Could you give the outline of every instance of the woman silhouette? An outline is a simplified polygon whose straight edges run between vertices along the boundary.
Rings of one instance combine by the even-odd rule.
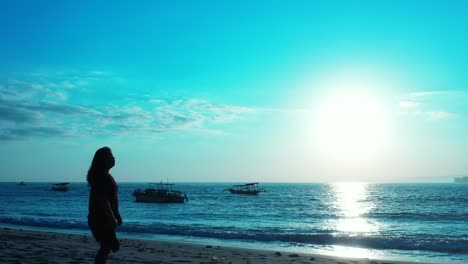
[[[122,225],[122,220],[118,208],[118,198],[117,193],[118,187],[114,179],[108,171],[116,164],[111,149],[107,147],[103,147],[96,151],[87,175],[87,181],[90,187],[88,225],[95,239],[101,244],[95,258],[95,263],[105,263],[108,255],[110,251],[114,252],[119,250],[120,244],[116,236],[115,230],[117,225]]]

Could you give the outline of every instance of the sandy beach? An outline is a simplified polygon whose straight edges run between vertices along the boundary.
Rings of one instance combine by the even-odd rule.
[[[356,259],[310,254],[235,248],[216,245],[206,245],[147,240],[129,239],[123,238],[121,242],[121,250],[110,255],[108,263],[186,263],[207,264],[230,263],[234,264],[261,263],[289,263],[342,264],[400,264],[412,262],[387,261],[366,259]],[[0,263],[92,263],[98,245],[90,235],[81,235],[46,232],[31,231],[20,229],[0,228]]]

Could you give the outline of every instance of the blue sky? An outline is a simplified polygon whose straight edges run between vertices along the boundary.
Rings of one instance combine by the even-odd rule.
[[[136,3],[124,1],[1,1],[0,6],[0,159],[0,181],[83,181],[95,150],[106,145],[112,148],[118,162],[112,173],[121,181],[271,181],[443,181],[468,173],[466,158],[468,153],[468,63],[467,4],[460,1],[295,1],[140,1]]]

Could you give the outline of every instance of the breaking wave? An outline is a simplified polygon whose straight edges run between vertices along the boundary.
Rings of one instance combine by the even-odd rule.
[[[222,239],[231,240],[241,240],[253,242],[284,242],[293,244],[297,243],[317,245],[336,245],[358,247],[373,249],[387,249],[428,251],[450,253],[468,253],[468,239],[463,237],[441,237],[435,236],[422,238],[418,235],[393,237],[391,236],[386,237],[380,236],[353,235],[324,233],[290,233],[279,230],[263,230],[259,229],[249,230],[238,229],[234,227],[230,228],[222,227],[198,226],[169,225],[159,223],[145,224],[129,222],[119,228],[119,232],[125,232],[137,234],[144,234],[167,235]],[[86,221],[78,221],[47,219],[38,219],[26,217],[0,217],[0,223],[24,226],[65,229],[76,229],[87,230],[88,228]]]

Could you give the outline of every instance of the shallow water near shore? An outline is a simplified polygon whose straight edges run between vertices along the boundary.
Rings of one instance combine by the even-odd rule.
[[[150,239],[163,239],[195,243],[216,243],[239,247],[292,251],[351,257],[418,261],[437,263],[468,263],[468,184],[377,184],[355,183],[319,184],[307,183],[270,183],[260,184],[268,191],[256,196],[233,195],[224,190],[230,187],[231,183],[176,183],[175,189],[185,192],[190,202],[183,204],[149,204],[135,203],[131,193],[136,188],[147,188],[146,183],[119,183],[120,210],[124,218],[124,225],[118,228],[122,236]],[[72,183],[69,192],[52,192],[50,183],[28,183],[24,187],[13,183],[0,183],[0,224],[80,232],[88,232],[86,221],[88,197],[88,186],[84,183]]]

